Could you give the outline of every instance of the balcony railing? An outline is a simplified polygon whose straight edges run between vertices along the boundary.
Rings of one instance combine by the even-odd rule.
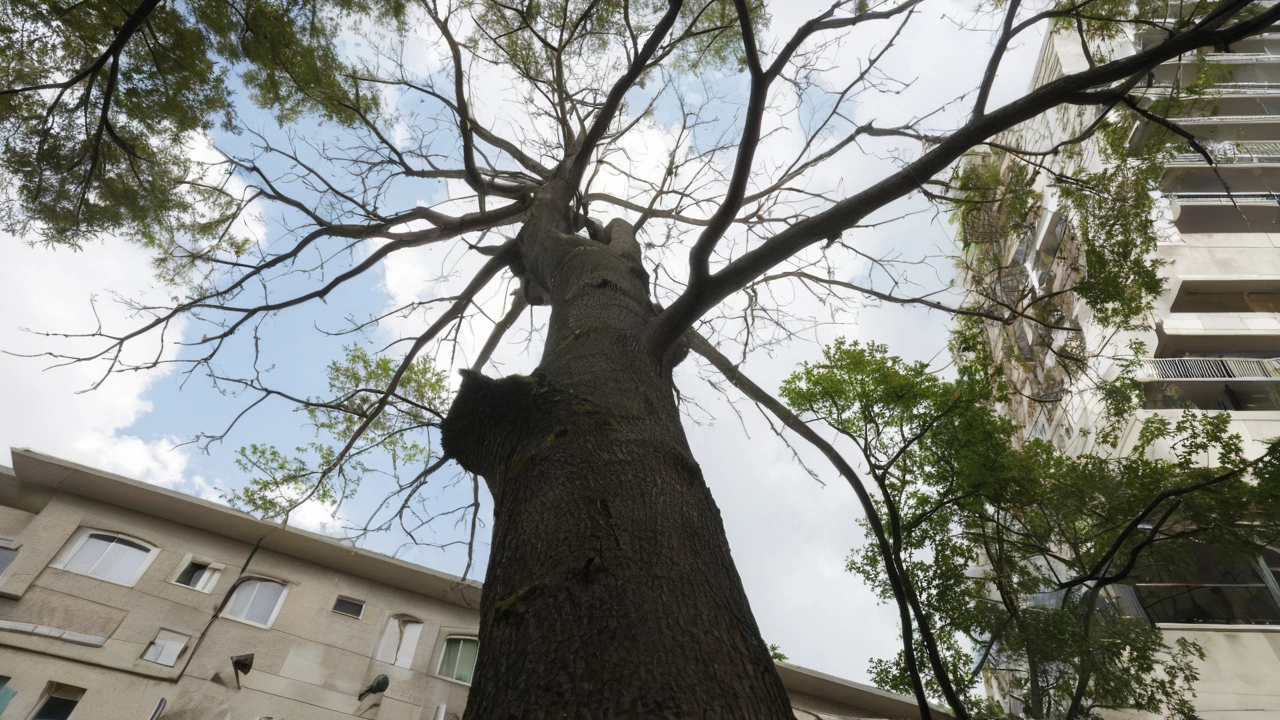
[[[1280,82],[1261,82],[1214,82],[1212,95],[1208,95],[1207,99],[1214,97],[1226,97],[1244,95],[1280,95]],[[1133,95],[1149,95],[1157,97],[1163,97],[1181,88],[1180,83],[1164,82],[1155,82],[1150,85],[1134,88]]]
[[[1280,379],[1280,358],[1261,359],[1251,358],[1140,358],[1137,376],[1140,380],[1195,379]]]
[[[1172,192],[1167,194],[1177,205],[1225,205],[1229,206],[1246,205],[1280,205],[1280,194],[1267,192],[1223,193],[1190,193]]]
[[[1209,141],[1205,143],[1206,149],[1218,164],[1255,164],[1280,163],[1280,141],[1259,141],[1219,142]],[[1199,153],[1183,153],[1175,156],[1171,164],[1204,164],[1204,159]]]
[[[1204,57],[1205,61],[1237,65],[1267,63],[1274,63],[1280,61],[1280,55],[1263,52],[1253,52],[1249,53],[1205,53]]]

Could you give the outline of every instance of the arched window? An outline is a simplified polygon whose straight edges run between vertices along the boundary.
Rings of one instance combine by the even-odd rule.
[[[248,578],[238,584],[230,601],[223,612],[223,616],[264,627],[270,627],[277,615],[287,593],[288,585],[279,581],[263,578]]]
[[[415,618],[405,615],[394,615],[388,621],[375,654],[375,659],[406,668],[410,667],[421,631],[423,623]]]
[[[141,542],[113,533],[82,529],[72,539],[68,546],[70,550],[57,566],[64,570],[127,586],[134,585],[146,569],[157,549]]]
[[[438,671],[438,675],[469,684],[471,683],[478,654],[478,639],[471,637],[450,637],[446,639]]]

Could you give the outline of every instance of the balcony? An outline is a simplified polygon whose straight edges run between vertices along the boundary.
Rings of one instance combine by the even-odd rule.
[[[1233,83],[1254,84],[1280,82],[1280,55],[1267,52],[1236,52],[1232,53],[1206,53],[1203,59],[1214,64],[1232,67],[1230,79]],[[1151,84],[1159,86],[1187,85],[1195,81],[1200,70],[1195,54],[1189,53],[1155,68],[1151,75]]]
[[[1280,232],[1280,195],[1271,192],[1197,193],[1176,192],[1168,194],[1173,206],[1173,222],[1180,233],[1205,233]]]
[[[1280,140],[1280,116],[1259,114],[1243,115],[1230,115],[1220,114],[1214,115],[1170,118],[1176,125],[1199,138],[1221,142],[1272,142]]]
[[[1234,53],[1280,53],[1280,34],[1273,30],[1232,44],[1229,49]],[[1169,33],[1175,20],[1171,17],[1165,19],[1163,28],[1149,26],[1136,30],[1134,37],[1135,46],[1142,49],[1149,49],[1168,39]],[[1274,4],[1273,2],[1260,2],[1256,4],[1264,6]]]
[[[1222,82],[1214,85],[1214,92],[1205,100],[1215,100],[1239,97],[1265,98],[1280,95],[1280,83],[1274,82]],[[1174,84],[1153,83],[1136,88],[1132,91],[1135,95],[1154,98],[1165,96],[1177,88]]]
[[[1222,141],[1207,143],[1206,148],[1217,165],[1229,164],[1264,165],[1280,163],[1280,141]],[[1205,160],[1198,152],[1179,153],[1170,161],[1169,166],[1205,165]]]
[[[1280,358],[1222,358],[1203,357],[1199,358],[1140,358],[1136,378],[1143,381],[1162,380],[1280,379]]]
[[[1280,379],[1206,379],[1181,379],[1150,381],[1142,384],[1144,398],[1143,407],[1149,410],[1173,410],[1182,409],[1221,410],[1236,412],[1272,412],[1280,410]]]
[[[1144,409],[1192,409],[1244,412],[1280,410],[1280,358],[1206,357],[1182,358],[1139,358],[1136,378],[1143,382]]]
[[[1162,358],[1210,357],[1218,356],[1265,358],[1280,357],[1280,314],[1263,312],[1186,312],[1169,314],[1156,326],[1159,339],[1155,356]]]

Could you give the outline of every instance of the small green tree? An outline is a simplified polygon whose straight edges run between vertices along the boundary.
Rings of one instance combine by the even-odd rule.
[[[978,695],[984,668],[1011,672],[1023,694],[1028,717],[1050,719],[1094,718],[1103,710],[1133,709],[1189,719],[1196,717],[1191,699],[1200,647],[1181,639],[1170,647],[1145,617],[1134,617],[1115,589],[1139,566],[1177,568],[1190,543],[1208,542],[1245,556],[1280,538],[1280,471],[1276,447],[1256,461],[1247,461],[1224,413],[1187,413],[1176,420],[1156,416],[1143,423],[1137,447],[1125,455],[1066,455],[1042,440],[1016,444],[1018,428],[997,411],[998,386],[982,380],[984,367],[965,369],[955,381],[941,380],[926,364],[904,362],[879,345],[839,341],[824,350],[822,362],[807,363],[784,384],[781,394],[796,412],[824,420],[855,446],[876,489],[875,522],[864,521],[872,541],[851,553],[848,569],[863,577],[884,600],[904,603],[915,627],[913,646],[872,664],[875,681],[883,687],[909,693],[920,675],[931,692],[980,715],[997,712]],[[896,592],[889,578],[895,571],[905,592]]]

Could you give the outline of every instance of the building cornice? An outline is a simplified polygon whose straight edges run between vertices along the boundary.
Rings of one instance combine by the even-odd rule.
[[[0,468],[0,503],[37,514],[55,493],[65,493],[157,517],[250,544],[359,577],[473,609],[479,608],[481,584],[368,550],[352,546],[326,536],[264,520],[223,505],[30,450],[12,448],[13,469]]]

